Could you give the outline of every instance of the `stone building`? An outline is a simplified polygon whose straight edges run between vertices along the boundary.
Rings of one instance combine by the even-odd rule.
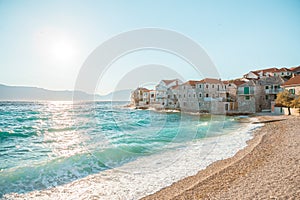
[[[131,104],[135,106],[148,106],[150,102],[150,90],[149,90],[146,88],[138,87],[140,88],[135,89],[131,94]]]
[[[238,85],[237,97],[238,107],[238,111],[244,113],[254,113],[258,111],[259,111],[259,106],[257,106],[258,99],[257,98],[257,93],[258,93],[256,85],[254,81],[252,80],[249,81],[244,83],[239,86]]]
[[[290,93],[295,95],[298,96],[300,95],[300,75],[297,75],[293,77],[284,83],[283,82],[282,86],[284,89],[289,91]]]
[[[182,83],[182,81],[178,79],[174,79],[172,80],[161,80],[158,85],[157,84],[155,88],[156,94],[155,101],[158,107],[159,106],[161,108],[167,108],[169,104],[168,100],[168,95],[170,95],[170,88],[174,86],[177,86]]]

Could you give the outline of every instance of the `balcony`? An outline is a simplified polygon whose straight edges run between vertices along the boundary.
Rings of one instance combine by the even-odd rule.
[[[240,95],[254,95],[254,89],[250,89],[249,91],[239,90],[238,90],[237,94]]]
[[[277,89],[265,89],[265,93],[268,94],[278,94],[278,93],[283,91],[283,89],[281,88]]]

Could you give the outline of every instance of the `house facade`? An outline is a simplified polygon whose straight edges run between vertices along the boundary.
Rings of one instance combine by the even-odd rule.
[[[293,72],[293,71],[287,68],[282,68],[280,69],[279,69],[274,72],[274,76],[281,77],[286,77],[290,78],[292,76]]]
[[[135,89],[131,94],[131,103],[136,106],[145,106],[150,104],[150,90],[149,90],[146,88],[138,87],[140,88]]]
[[[286,90],[287,90],[292,94],[298,96],[300,95],[300,75],[295,75],[295,76],[291,78],[291,79],[286,82],[282,84],[282,87]]]
[[[172,91],[171,92],[171,87],[177,86],[182,83],[182,81],[178,79],[173,79],[171,80],[161,80],[158,85],[156,85],[155,89],[156,93],[155,100],[156,107],[159,108],[164,109],[162,108],[167,108],[169,104],[169,96]]]
[[[271,77],[264,77],[258,80],[256,86],[261,88],[258,89],[259,101],[260,110],[257,111],[267,110],[266,111],[271,109],[271,102],[275,101],[276,98],[278,93],[283,91],[283,87],[282,89],[281,86],[284,82],[284,80],[282,77],[278,76],[275,76]]]
[[[156,85],[155,90],[149,90],[146,88],[138,88],[132,92],[131,97],[132,106],[140,107],[151,107],[157,109],[175,109],[188,112],[222,114],[231,113],[254,113],[263,111],[266,112],[273,111],[275,107],[274,103],[277,97],[277,94],[285,89],[291,92],[291,94],[300,95],[300,75],[295,75],[299,67],[290,69],[286,68],[271,68],[249,72],[239,79],[224,81],[219,80],[221,79],[207,78],[200,80],[191,80],[184,83],[180,79],[162,80]]]

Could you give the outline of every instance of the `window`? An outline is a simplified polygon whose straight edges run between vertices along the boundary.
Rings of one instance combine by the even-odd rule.
[[[214,88],[214,85],[212,85],[212,88]]]
[[[229,109],[229,105],[227,104],[225,104],[225,110],[228,111]]]
[[[244,87],[244,94],[250,94],[250,88],[248,87]]]
[[[199,103],[199,107],[201,107],[201,103]]]
[[[200,92],[199,97],[202,97],[202,94]]]
[[[206,97],[209,97],[209,94],[206,94]]]
[[[190,97],[191,97],[190,93],[189,96]]]
[[[295,94],[295,89],[289,89],[290,94]]]
[[[194,96],[193,94],[194,98],[196,97],[195,93]]]
[[[265,89],[269,89],[269,86],[265,86]]]
[[[245,100],[250,100],[250,96],[245,96]]]
[[[184,93],[184,97],[185,99],[185,95]]]
[[[208,88],[208,84],[206,84],[206,88]]]
[[[199,88],[201,88],[201,85],[199,85]]]
[[[154,98],[154,94],[151,94],[151,98]]]
[[[265,97],[267,101],[269,98],[269,96],[267,95]]]

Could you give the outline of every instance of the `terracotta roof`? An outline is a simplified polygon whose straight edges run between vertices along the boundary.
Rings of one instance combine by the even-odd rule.
[[[140,87],[135,90],[149,91],[151,91],[149,89]]]
[[[274,72],[279,69],[275,68],[266,68],[268,69],[264,69],[252,71],[253,72],[257,73],[261,72],[265,73],[270,72]]]
[[[253,73],[258,76],[259,76],[259,72],[261,71],[250,71]]]
[[[238,79],[234,80],[229,80],[223,81],[222,80],[223,84],[227,84],[232,83],[236,85],[237,86],[241,85],[245,83],[246,82]]]
[[[189,85],[194,86],[198,83],[202,83],[199,81],[194,80],[190,80],[186,82],[181,85]]]
[[[300,71],[300,66],[296,67],[290,68],[291,71],[296,72],[296,71]]]
[[[241,85],[245,83],[245,81],[238,80],[234,80],[233,83],[237,86]]]
[[[258,72],[254,71],[252,71],[248,72],[248,73],[243,75],[244,77],[248,75],[250,73],[252,73],[259,77],[259,76]]]
[[[221,83],[223,82],[219,79],[209,78],[204,78],[206,79],[202,79],[202,80],[198,82],[202,83],[206,83],[215,84]]]
[[[287,86],[300,85],[300,75],[296,75],[298,76],[295,76],[290,79],[281,86]]]
[[[167,85],[168,85],[176,81],[178,81],[178,79],[173,79],[171,80],[161,80]]]
[[[172,86],[171,89],[178,89],[179,85],[174,85],[176,86]]]
[[[276,72],[290,72],[291,70],[286,68],[282,68],[275,71]]]

